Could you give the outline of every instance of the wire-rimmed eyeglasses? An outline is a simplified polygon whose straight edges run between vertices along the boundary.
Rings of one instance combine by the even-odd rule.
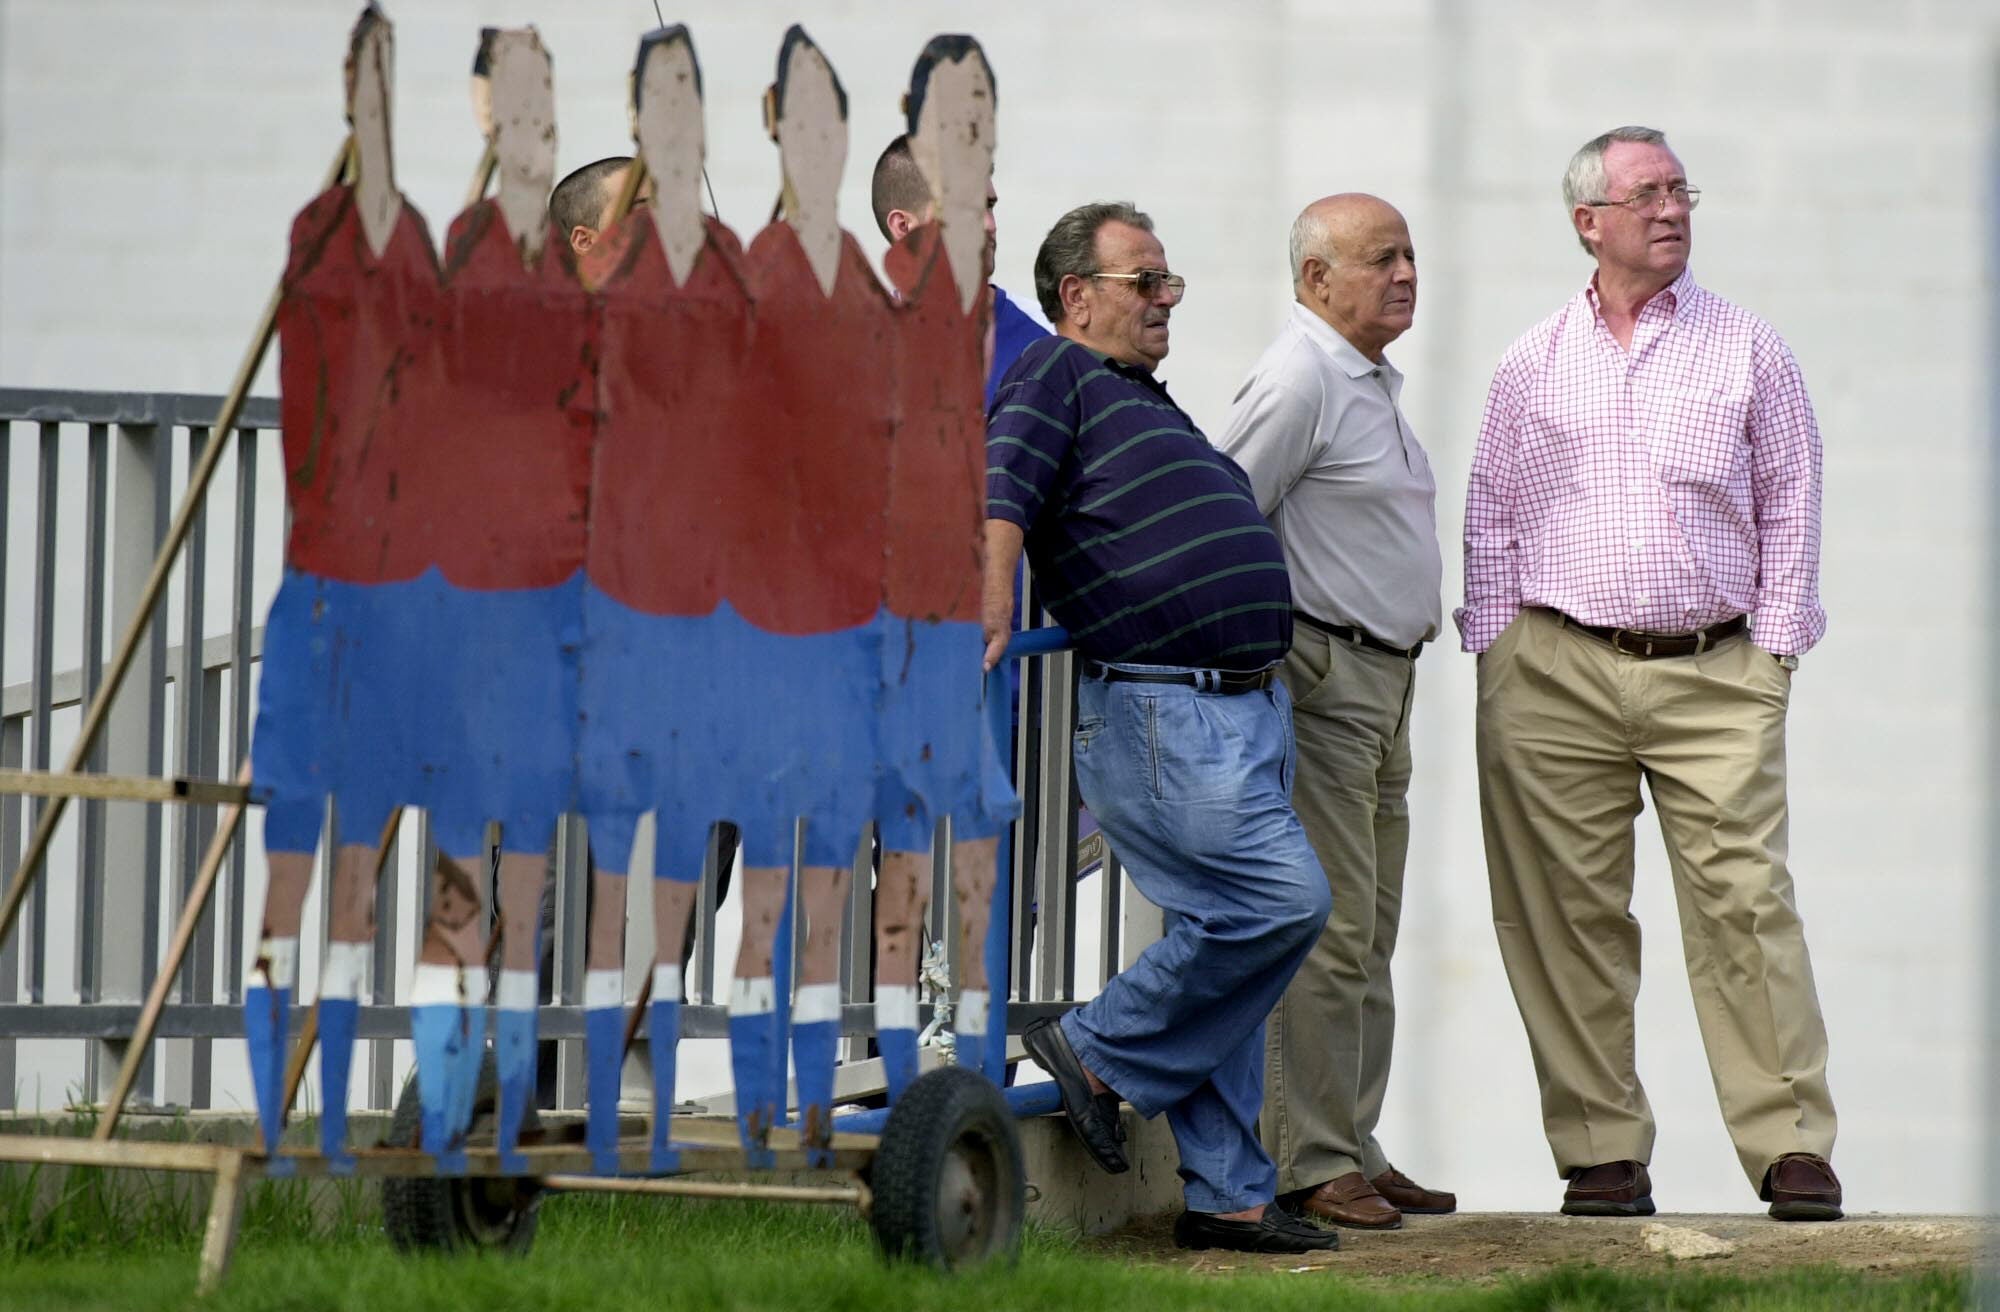
[[[1586,206],[1595,208],[1615,206],[1624,207],[1641,216],[1654,216],[1664,213],[1669,199],[1691,212],[1700,202],[1701,190],[1684,184],[1668,188],[1651,187],[1642,189],[1623,199],[1582,202]]]

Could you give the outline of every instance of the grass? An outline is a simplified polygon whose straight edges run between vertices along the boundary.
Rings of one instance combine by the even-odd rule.
[[[901,1309],[1048,1309],[1052,1312],[1177,1312],[1182,1309],[1438,1312],[1593,1312],[1632,1308],[1663,1312],[1786,1312],[1791,1309],[1957,1309],[1970,1299],[1969,1274],[1937,1272],[1894,1280],[1829,1269],[1799,1270],[1756,1279],[1678,1272],[1641,1276],[1578,1268],[1480,1286],[1414,1280],[1358,1282],[1323,1272],[1207,1276],[1105,1260],[1061,1233],[1032,1230],[1018,1267],[949,1276],[883,1264],[861,1219],[846,1209],[562,1196],[545,1202],[536,1248],[526,1258],[410,1258],[393,1253],[374,1225],[371,1193],[351,1184],[352,1198],[314,1204],[297,1181],[266,1184],[253,1191],[234,1269],[218,1297],[197,1301],[193,1287],[203,1212],[184,1197],[115,1194],[90,1172],[78,1172],[61,1218],[34,1214],[35,1185],[17,1173],[0,1179],[0,1307],[9,1312],[91,1312],[96,1309],[200,1308],[203,1312],[430,1312],[604,1312],[608,1309],[814,1308],[837,1312],[897,1312]]]

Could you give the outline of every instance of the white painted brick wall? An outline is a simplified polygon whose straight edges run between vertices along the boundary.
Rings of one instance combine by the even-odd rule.
[[[1444,0],[1385,7],[1352,0],[1160,1],[1140,8],[1008,5],[978,23],[1000,78],[1001,281],[1025,296],[1038,236],[1073,203],[1122,196],[1148,209],[1191,288],[1163,377],[1211,430],[1285,309],[1285,228],[1301,203],[1331,189],[1380,190],[1409,213],[1425,273],[1418,327],[1392,351],[1409,375],[1408,406],[1440,472],[1448,604],[1454,604],[1463,479],[1489,370],[1508,341],[1574,291],[1589,269],[1564,226],[1557,185],[1570,150],[1603,127],[1636,120],[1668,129],[1707,199],[1698,217],[1697,274],[1777,325],[1802,361],[1828,445],[1825,585],[1833,631],[1798,677],[1792,721],[1793,861],[1833,1043],[1831,1077],[1844,1122],[1837,1158],[1857,1210],[1969,1210],[1984,1203],[1977,1178],[1982,822],[1992,786],[1979,769],[1991,620],[1983,604],[1992,184],[1988,169],[2000,0],[1685,0],[1670,7]],[[351,12],[321,0],[191,3],[0,0],[0,381],[12,385],[221,391],[282,261],[287,226],[340,140],[339,60]],[[1411,883],[1399,958],[1403,1028],[1384,1137],[1400,1166],[1457,1190],[1470,1208],[1553,1206],[1558,1190],[1539,1131],[1532,1074],[1488,922],[1471,753],[1470,662],[1446,646],[1422,661]],[[463,89],[478,26],[536,16],[555,59],[564,169],[625,148],[624,77],[648,4],[403,0],[397,18],[401,185],[442,234],[477,156]],[[909,63],[928,34],[972,20],[958,7],[742,3],[680,5],[705,61],[714,185],[724,217],[746,234],[768,214],[777,168],[756,109],[785,23],[802,14],[845,78],[854,106],[844,213],[871,251],[865,172],[889,135]],[[1689,1005],[1664,865],[1645,819],[1638,913],[1648,932],[1640,1062],[1662,1126],[1653,1170],[1663,1208],[1741,1210],[1753,1205],[1724,1138]],[[5,634],[11,679],[26,635]]]

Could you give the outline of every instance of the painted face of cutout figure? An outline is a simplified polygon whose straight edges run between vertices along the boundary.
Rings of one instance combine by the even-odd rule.
[[[401,211],[401,198],[394,181],[390,94],[393,83],[394,53],[393,29],[380,10],[371,5],[363,12],[353,32],[345,68],[348,112],[355,143],[355,198],[364,235],[373,254],[383,254]]]
[[[540,255],[547,234],[545,203],[555,179],[556,135],[551,61],[536,32],[532,28],[498,32],[491,42],[492,70],[491,88],[499,184],[498,203],[503,219],[526,260]]]
[[[841,236],[838,222],[837,195],[848,146],[846,94],[829,62],[800,26],[789,29],[780,56],[777,82],[766,95],[767,125],[779,147],[783,184],[780,206],[783,219],[794,228],[823,289],[830,296],[837,269]]]
[[[978,45],[970,37],[936,37],[919,58],[908,100],[911,155],[925,179],[943,223],[945,247],[966,310],[991,272],[995,244],[992,218],[995,90],[990,67]]]
[[[635,100],[633,110],[636,137],[654,195],[656,233],[676,282],[685,283],[704,240],[700,200],[705,156],[703,99],[700,67],[686,28],[677,26],[652,34],[642,41],[634,83]]]

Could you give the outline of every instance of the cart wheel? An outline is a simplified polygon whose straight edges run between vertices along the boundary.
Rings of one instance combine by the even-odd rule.
[[[510,1177],[423,1177],[386,1177],[381,1184],[384,1228],[393,1245],[400,1251],[497,1251],[523,1254],[531,1247],[536,1230],[541,1191],[534,1179]],[[397,1103],[386,1142],[389,1146],[414,1147],[420,1143],[421,1107],[414,1071]],[[498,1081],[493,1056],[487,1052],[480,1072],[470,1135],[491,1137],[497,1115]],[[540,1128],[537,1111],[531,1105],[524,1115],[523,1133]]]
[[[977,1071],[941,1066],[912,1083],[889,1114],[869,1174],[873,1193],[872,1220],[877,1239],[886,1256],[950,1270],[996,1260],[1011,1263],[1018,1253],[1025,1210],[1025,1182],[1020,1143],[1012,1116],[999,1090]]]

